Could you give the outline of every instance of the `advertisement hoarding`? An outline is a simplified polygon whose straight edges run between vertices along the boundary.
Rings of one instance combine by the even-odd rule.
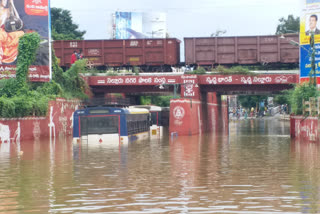
[[[311,35],[314,34],[315,64],[315,72],[319,83],[320,77],[320,24],[319,20],[320,16],[320,0],[301,0],[301,5],[302,11],[300,19],[300,82],[304,82],[309,81],[310,73],[312,69],[312,48],[310,45]]]
[[[115,31],[114,39],[127,39],[148,38],[166,38],[166,13],[154,13],[156,12],[151,13],[129,12],[116,12],[115,15],[114,28],[115,26]]]
[[[35,61],[33,63],[29,68],[29,80],[34,81],[45,82],[51,80],[51,65],[50,40],[49,17],[50,19],[49,9],[50,7],[49,0],[1,0],[0,3],[0,79],[15,77],[18,52],[19,39],[25,34],[33,32],[37,32],[39,34],[41,39],[40,44]]]

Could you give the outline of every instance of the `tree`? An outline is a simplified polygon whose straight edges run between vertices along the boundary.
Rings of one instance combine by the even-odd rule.
[[[86,32],[87,31],[82,31],[78,30],[78,25],[73,23],[72,18],[70,11],[59,8],[51,8],[51,15],[52,35],[52,39],[55,40],[66,40],[79,39],[83,39],[83,37]]]
[[[289,33],[298,33],[300,30],[300,19],[299,17],[295,17],[292,15],[288,15],[288,18],[286,19],[283,17],[279,19],[279,23],[280,22],[277,27],[276,33],[277,35]]]
[[[238,98],[239,102],[243,107],[248,108],[254,107],[259,103],[262,101],[263,101],[267,100],[267,96],[261,95],[253,95],[251,96],[239,96]]]

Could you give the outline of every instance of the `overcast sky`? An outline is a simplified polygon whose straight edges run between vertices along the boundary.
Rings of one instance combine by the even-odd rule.
[[[290,14],[300,16],[300,0],[89,0],[78,0],[74,1],[68,0],[51,0],[51,7],[56,7],[70,10],[73,18],[74,22],[78,24],[81,30],[86,30],[85,39],[108,39],[111,21],[111,13],[117,11],[126,11],[149,12],[151,11],[167,13],[167,24],[168,32],[171,37],[176,37],[182,40],[185,37],[194,37],[209,36],[217,30],[227,30],[225,36],[267,35],[275,34],[276,28],[279,18],[286,17]]]

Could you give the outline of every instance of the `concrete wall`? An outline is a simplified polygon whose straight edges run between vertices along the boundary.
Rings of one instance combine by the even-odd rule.
[[[305,118],[304,116],[291,116],[290,119],[290,133],[292,138],[295,138],[303,140],[319,142],[320,140],[320,134],[319,136],[320,130],[320,122],[318,118],[316,117],[309,117]]]
[[[68,101],[64,99],[59,98],[54,101],[49,101],[49,107],[48,112],[46,117],[36,117],[14,118],[0,118],[0,143],[10,143],[19,142],[23,140],[31,140],[38,139],[41,137],[56,137],[61,136],[72,135],[73,121],[73,113],[79,106],[79,101]]]

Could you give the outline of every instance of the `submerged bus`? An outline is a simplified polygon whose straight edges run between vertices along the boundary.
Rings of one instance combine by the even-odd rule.
[[[149,111],[151,115],[151,122],[150,133],[151,137],[162,137],[163,135],[163,128],[169,126],[169,117],[170,111],[169,113],[169,108],[156,106],[152,105],[137,105],[135,106],[131,106],[128,108],[136,108],[145,109],[149,110]]]
[[[74,142],[86,141],[90,144],[105,145],[115,145],[122,144],[139,140],[149,139],[150,123],[150,114],[147,109],[139,108],[127,108],[105,107],[87,107],[87,108],[74,111],[74,119],[73,134]]]

